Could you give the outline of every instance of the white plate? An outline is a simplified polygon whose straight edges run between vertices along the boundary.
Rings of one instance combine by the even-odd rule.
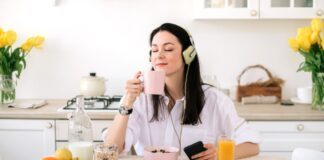
[[[292,100],[291,101],[295,103],[304,104],[311,104],[311,101],[305,101],[298,99],[300,98],[294,97],[290,99]]]

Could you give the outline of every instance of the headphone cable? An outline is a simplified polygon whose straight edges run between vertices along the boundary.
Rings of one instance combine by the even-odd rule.
[[[189,63],[188,66],[186,73],[185,80],[184,95],[183,111],[182,114],[182,125],[183,123],[184,118],[186,107],[186,102],[187,88],[187,84],[188,76],[190,65]]]

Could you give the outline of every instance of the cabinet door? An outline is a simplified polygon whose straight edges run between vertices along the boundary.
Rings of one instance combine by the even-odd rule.
[[[248,123],[254,128],[260,132],[262,139],[260,146],[261,152],[276,152],[281,153],[286,152],[288,153],[293,151],[293,149],[301,147],[304,148],[309,148],[317,150],[324,150],[324,122],[318,121],[277,121],[273,122],[269,121],[253,121]]]
[[[194,16],[195,19],[258,19],[259,17],[259,0],[194,0],[195,15]]]
[[[5,160],[37,160],[46,155],[50,155],[54,154],[55,150],[55,129],[53,120],[18,120],[0,119],[0,159]]]
[[[273,18],[278,19],[310,19],[316,17],[324,18],[324,0],[260,0],[260,18],[269,19]]]

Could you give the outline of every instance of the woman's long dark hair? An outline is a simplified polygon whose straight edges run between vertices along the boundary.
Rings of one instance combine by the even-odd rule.
[[[188,124],[195,125],[201,123],[200,114],[202,110],[205,103],[205,97],[204,93],[202,89],[202,83],[200,71],[198,55],[197,54],[192,62],[191,61],[190,67],[184,63],[185,65],[183,74],[185,75],[189,68],[186,89],[183,85],[184,91],[186,90],[186,96],[185,94],[186,104],[182,124]],[[186,30],[179,26],[171,23],[165,23],[153,30],[150,36],[150,45],[152,45],[153,38],[158,32],[162,31],[166,31],[176,36],[182,47],[182,52],[191,45],[193,45],[190,39],[191,38],[189,34]],[[153,104],[154,112],[151,121],[159,121],[159,106],[167,106],[164,102],[164,97],[157,95],[152,95]],[[171,97],[166,88],[165,92],[169,97],[171,102],[175,103],[175,100]],[[185,85],[185,78],[183,83]],[[184,59],[183,57],[183,62],[185,62]]]

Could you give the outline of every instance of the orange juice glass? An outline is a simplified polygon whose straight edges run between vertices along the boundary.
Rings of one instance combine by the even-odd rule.
[[[220,136],[218,139],[218,160],[234,160],[234,154],[235,142],[230,138],[226,136]]]

